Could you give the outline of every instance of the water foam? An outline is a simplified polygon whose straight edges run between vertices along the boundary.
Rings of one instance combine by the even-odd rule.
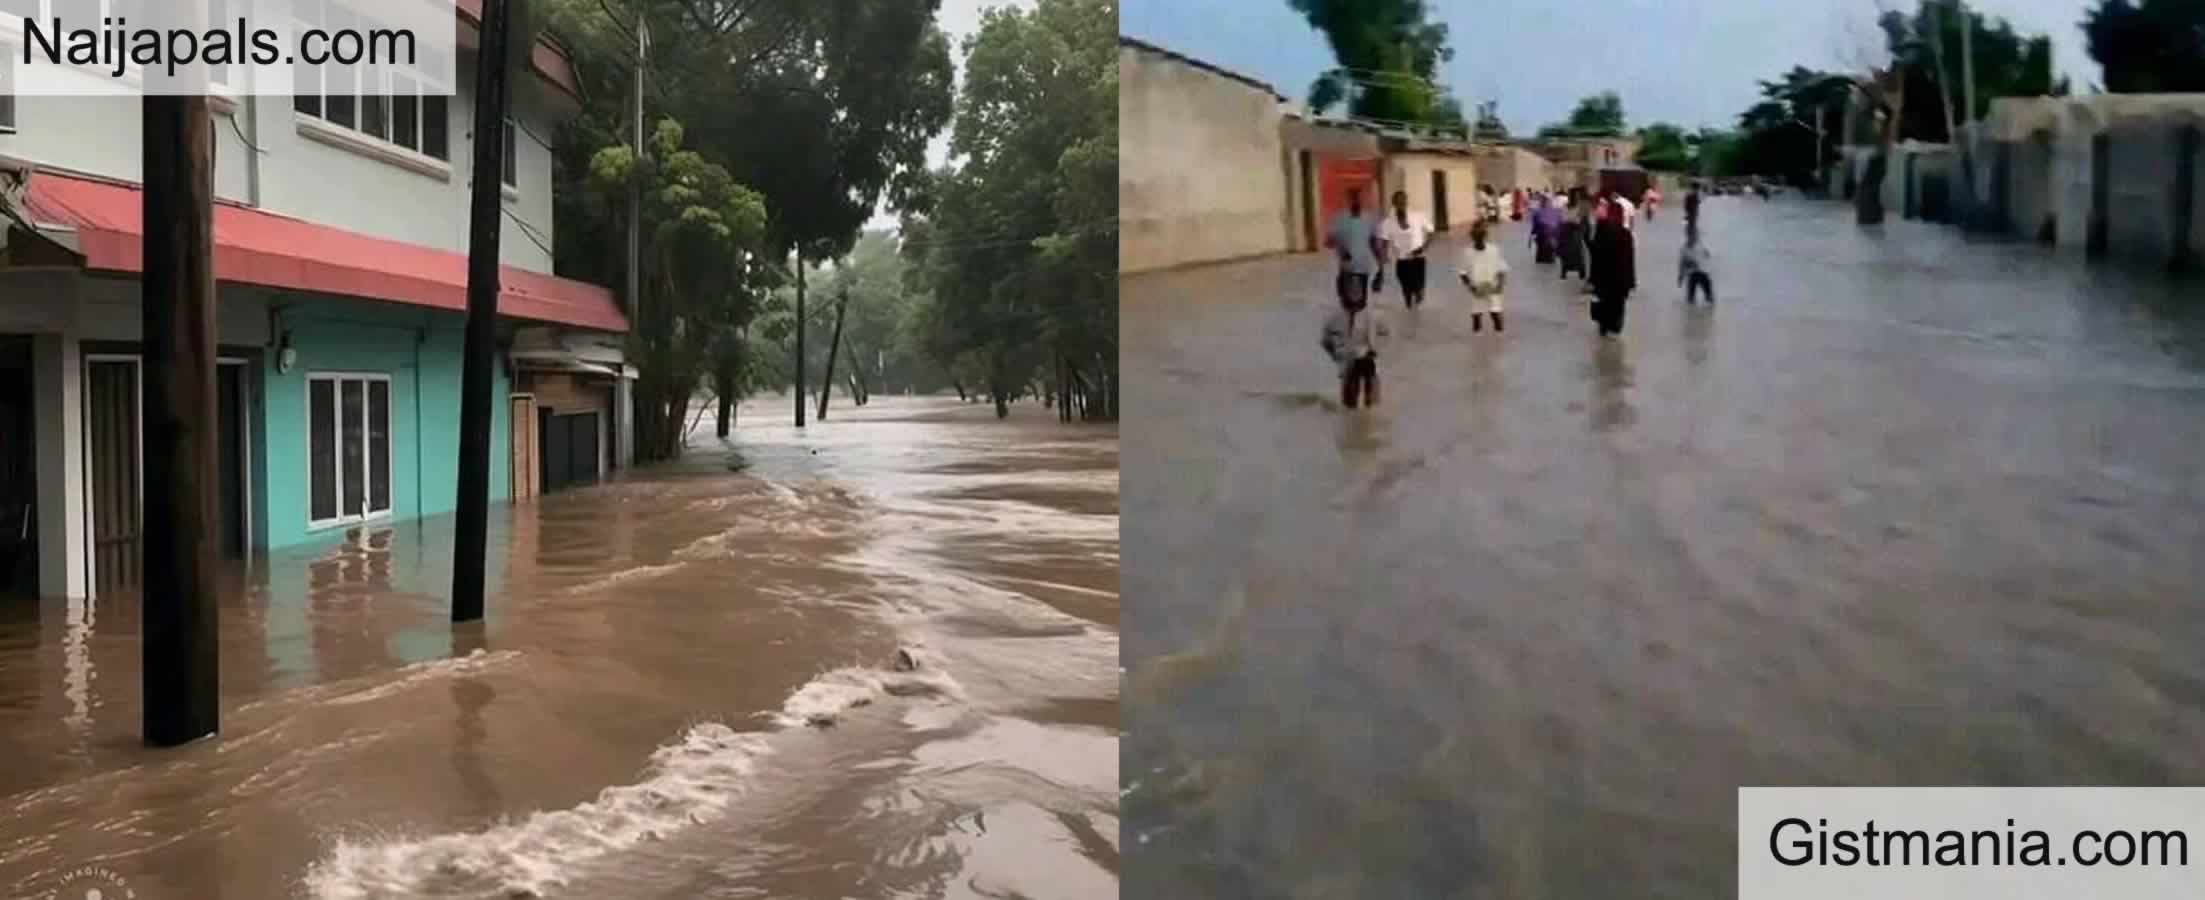
[[[505,897],[535,897],[564,884],[576,865],[722,817],[730,803],[748,791],[760,761],[771,753],[772,732],[740,732],[720,722],[693,725],[679,740],[655,750],[642,782],[605,788],[595,799],[568,810],[543,811],[481,831],[408,838],[341,839],[308,872],[305,883],[315,900],[354,900],[390,896],[494,894]],[[917,670],[894,672],[850,666],[822,673],[789,695],[779,712],[764,714],[782,729],[832,726],[852,709],[868,706],[883,697],[959,697],[962,692],[954,679],[921,661]]]
[[[823,673],[802,686],[786,700],[780,712],[769,714],[773,721],[784,728],[833,726],[852,710],[868,706],[881,696],[911,697],[920,696],[957,698],[962,696],[958,683],[937,667],[923,667],[909,672],[889,672],[863,667],[845,667]]]
[[[322,702],[334,705],[349,705],[381,699],[434,679],[474,673],[509,661],[519,656],[519,652],[512,650],[489,651],[478,648],[464,656],[434,660],[403,667],[398,678],[383,684],[328,699]]]
[[[771,752],[764,734],[739,732],[721,723],[701,723],[689,729],[680,740],[654,751],[647,777],[640,783],[606,788],[594,799],[569,810],[544,811],[476,833],[445,834],[418,839],[366,841],[341,840],[307,873],[306,886],[316,900],[363,900],[370,897],[476,891],[531,898],[563,883],[572,866],[717,818],[734,798],[742,794],[760,759]]]

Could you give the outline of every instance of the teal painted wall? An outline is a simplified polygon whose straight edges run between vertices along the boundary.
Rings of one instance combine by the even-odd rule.
[[[464,316],[460,313],[326,297],[294,298],[277,302],[278,334],[287,333],[297,361],[289,373],[278,373],[276,353],[265,355],[259,457],[255,466],[259,484],[256,537],[263,548],[283,548],[339,535],[350,525],[309,530],[307,376],[317,373],[354,373],[387,375],[391,386],[391,515],[378,522],[389,523],[450,513],[456,508]],[[490,499],[498,503],[510,499],[508,402],[493,402]],[[510,390],[501,364],[495,376],[494,397],[505,398]]]

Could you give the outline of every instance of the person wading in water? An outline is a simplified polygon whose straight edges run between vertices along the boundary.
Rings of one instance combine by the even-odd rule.
[[[1635,286],[1635,245],[1631,231],[1624,223],[1625,214],[1614,206],[1613,198],[1596,226],[1591,254],[1591,282],[1596,300],[1592,307],[1592,315],[1602,337],[1620,337],[1624,322],[1625,302]]]
[[[1406,191],[1395,191],[1391,197],[1393,211],[1382,223],[1379,230],[1381,252],[1394,261],[1395,275],[1404,297],[1405,309],[1416,310],[1424,300],[1427,271],[1426,251],[1433,232],[1432,225],[1422,214],[1410,211]]]

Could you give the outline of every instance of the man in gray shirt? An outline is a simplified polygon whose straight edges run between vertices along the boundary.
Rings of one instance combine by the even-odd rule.
[[[1327,244],[1334,249],[1340,261],[1340,271],[1336,285],[1343,301],[1348,300],[1352,290],[1355,305],[1360,306],[1368,297],[1373,277],[1378,271],[1378,238],[1372,223],[1363,216],[1363,188],[1356,187],[1349,190],[1347,209],[1337,214],[1327,227]]]

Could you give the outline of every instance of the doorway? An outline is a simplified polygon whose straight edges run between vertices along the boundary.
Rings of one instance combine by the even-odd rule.
[[[1446,171],[1435,169],[1431,174],[1433,201],[1434,229],[1446,232],[1450,227]]]
[[[542,492],[547,494],[571,487],[594,485],[599,481],[599,414],[596,410],[563,414],[547,408],[539,413],[541,437],[539,444],[542,462]]]
[[[517,394],[510,397],[509,417],[511,458],[510,463],[510,496],[516,502],[530,499],[537,495],[540,467],[536,424],[538,420],[536,402],[532,395]]]
[[[26,337],[0,336],[0,596],[30,596],[38,591],[36,437],[35,397],[33,392],[30,342]]]
[[[143,396],[140,358],[132,355],[86,355],[84,371],[85,472],[92,590],[96,595],[139,588],[143,572]],[[246,428],[250,401],[248,372],[243,359],[224,359],[217,365],[217,549],[223,559],[237,560],[246,557],[250,530],[247,488],[251,443]]]
[[[142,574],[141,387],[137,357],[87,357],[85,365],[85,477],[89,494],[87,511],[92,533],[90,542],[93,592],[100,595],[137,588]]]
[[[1316,228],[1317,208],[1320,202],[1316,192],[1311,153],[1308,149],[1299,151],[1299,158],[1303,201],[1302,206],[1305,249],[1311,252],[1320,249]]]

